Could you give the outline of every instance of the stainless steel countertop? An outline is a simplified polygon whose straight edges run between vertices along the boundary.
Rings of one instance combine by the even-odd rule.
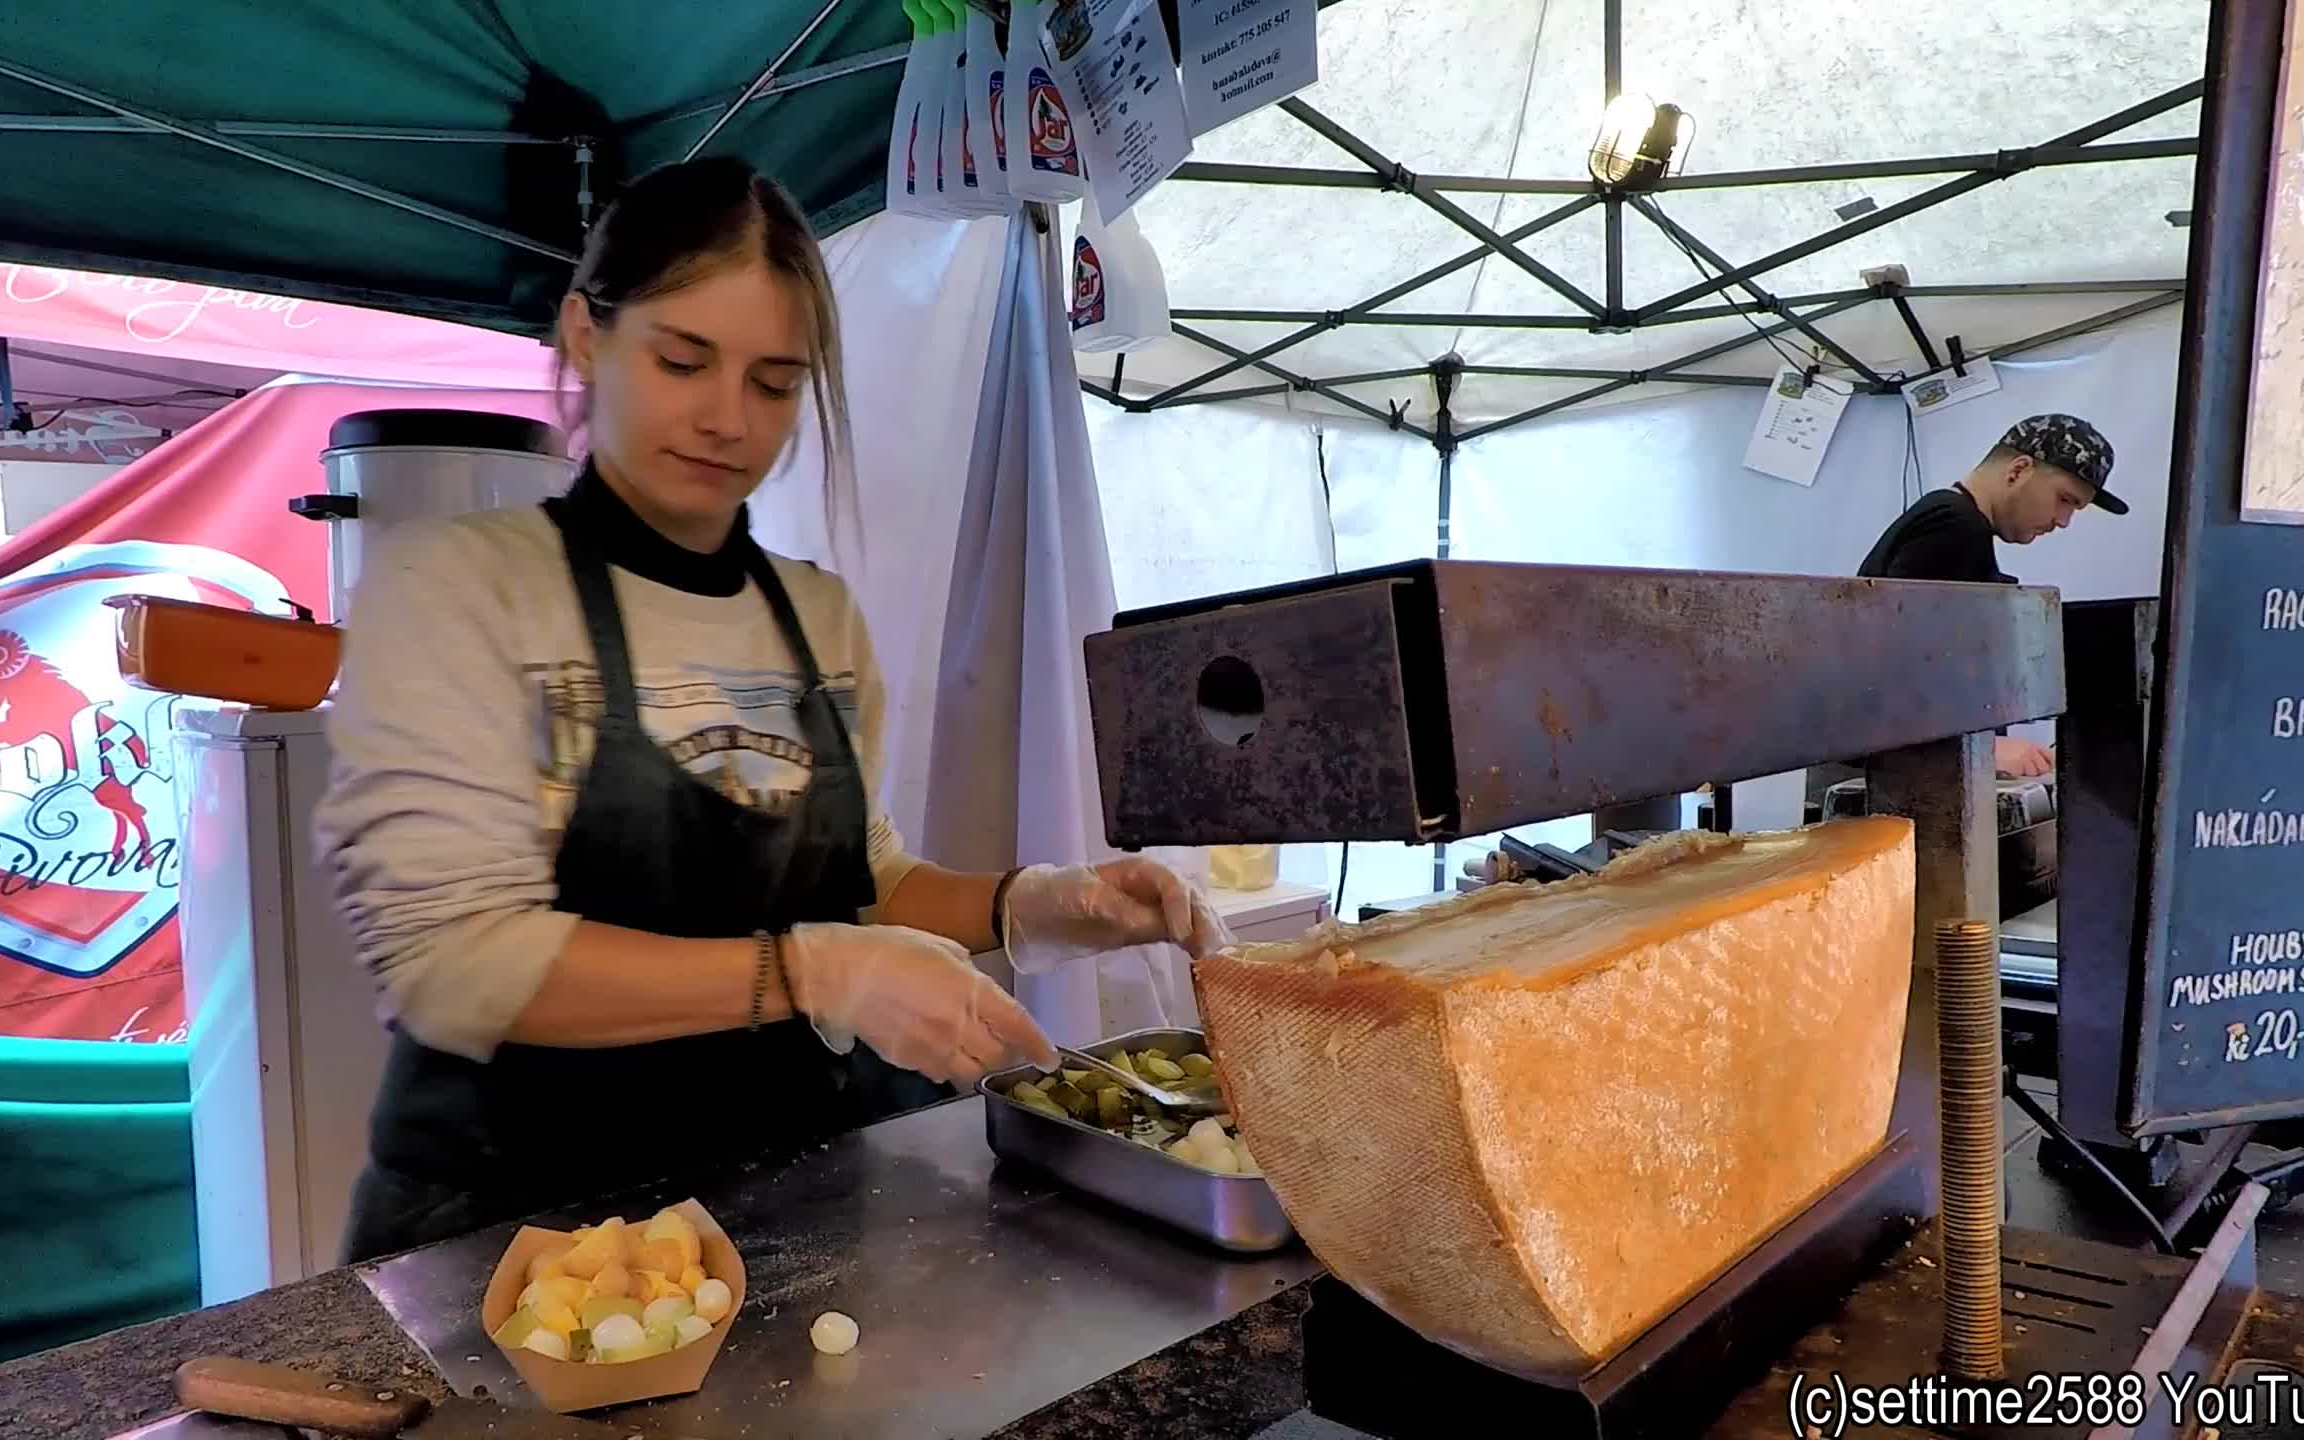
[[[772,1173],[751,1165],[695,1192],[747,1258],[747,1300],[701,1392],[613,1411],[698,1440],[761,1440],[786,1435],[904,1440],[983,1435],[1177,1343],[1319,1273],[1319,1265],[1301,1245],[1268,1257],[1232,1258],[1172,1231],[1004,1166],[995,1175],[980,1098],[970,1096],[859,1131]],[[488,1277],[516,1226],[503,1225],[363,1269],[369,1288],[458,1391],[523,1408],[536,1402],[481,1332],[477,1308]],[[837,1359],[816,1354],[806,1337],[811,1322],[827,1309],[853,1316],[862,1331],[857,1350]],[[629,1219],[686,1194],[668,1189],[613,1201]],[[567,1218],[572,1225],[606,1217],[607,1208]]]
[[[2052,899],[2037,907],[2002,921],[2001,930],[2003,940],[2016,939],[2053,947],[2058,937],[2058,909],[2056,900]]]
[[[2004,982],[2015,982],[2040,989],[2053,989],[2057,984],[2059,968],[2057,901],[2053,899],[2040,906],[2004,920],[2000,927],[2000,973]]]

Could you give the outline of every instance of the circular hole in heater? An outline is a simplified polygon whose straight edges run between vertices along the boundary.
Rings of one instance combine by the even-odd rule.
[[[1247,744],[1261,725],[1265,702],[1263,688],[1257,674],[1244,660],[1225,654],[1209,662],[1198,677],[1197,708],[1202,725],[1210,735],[1222,744],[1235,747]]]

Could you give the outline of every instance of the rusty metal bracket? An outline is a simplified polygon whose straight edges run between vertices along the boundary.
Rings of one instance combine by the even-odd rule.
[[[2064,706],[2058,596],[2041,589],[1432,560],[1128,614],[1084,645],[1108,841],[1118,846],[1420,839],[1474,835],[1719,782],[1864,757],[2056,715]]]

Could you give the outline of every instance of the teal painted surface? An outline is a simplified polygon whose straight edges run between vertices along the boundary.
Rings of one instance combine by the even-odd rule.
[[[199,1269],[185,1047],[42,1040],[0,1039],[0,1169],[8,1199],[0,1208],[0,1361],[199,1306]]]

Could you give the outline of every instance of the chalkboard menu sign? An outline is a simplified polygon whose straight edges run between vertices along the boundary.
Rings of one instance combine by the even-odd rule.
[[[2126,1127],[2138,1135],[2304,1114],[2304,442],[2304,361],[2304,194],[2289,193],[2304,184],[2304,34],[2282,0],[2218,5],[2212,31],[2171,479],[2169,533],[2146,790],[2138,992],[2125,1106]],[[2062,904],[2122,903],[2126,897],[2071,895]]]

